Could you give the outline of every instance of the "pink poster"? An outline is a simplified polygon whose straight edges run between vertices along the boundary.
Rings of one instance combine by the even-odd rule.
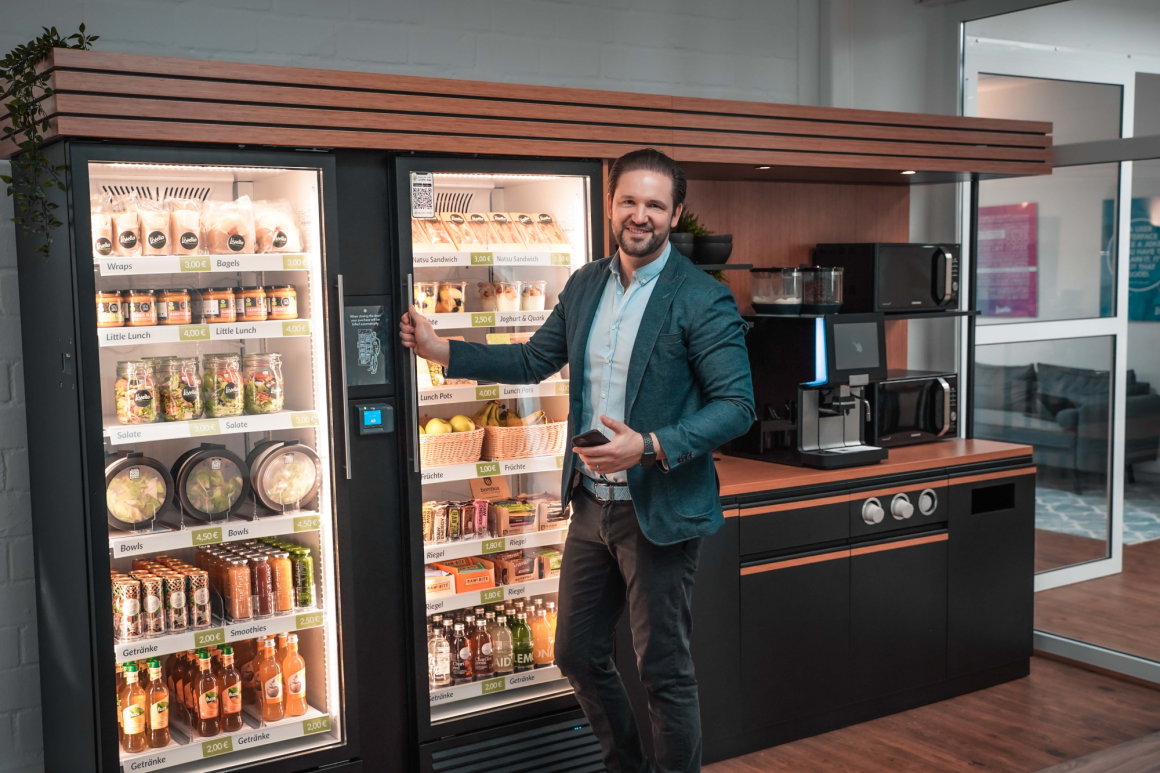
[[[978,211],[978,251],[977,278],[978,306],[983,316],[1033,318],[1037,316],[1037,206],[1035,202],[1010,205],[980,207]]]

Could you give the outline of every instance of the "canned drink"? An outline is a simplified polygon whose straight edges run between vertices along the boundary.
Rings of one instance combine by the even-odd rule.
[[[114,585],[114,620],[116,637],[123,641],[139,639],[142,635],[141,587],[140,582],[134,579],[129,578],[116,581]]]
[[[304,547],[296,547],[290,554],[290,558],[296,598],[296,606],[301,609],[315,606],[313,566],[312,556],[309,549]]]
[[[139,578],[141,592],[142,618],[143,634],[149,638],[166,634],[166,617],[163,602],[163,583],[160,577],[153,575],[147,575]]]
[[[164,606],[166,614],[166,623],[169,631],[174,632],[187,630],[189,626],[189,606],[187,602],[186,579],[183,575],[172,573],[163,576],[164,596]]]
[[[212,620],[209,585],[208,572],[196,569],[188,573],[188,583],[190,591],[191,603],[190,607],[192,627],[196,629],[208,627],[212,624]]]

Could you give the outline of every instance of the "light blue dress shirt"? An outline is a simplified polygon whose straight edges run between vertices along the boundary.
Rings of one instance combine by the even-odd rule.
[[[584,368],[583,412],[578,423],[578,434],[594,429],[600,430],[611,439],[613,432],[600,421],[601,414],[622,423],[625,419],[626,383],[632,351],[641,322],[658,277],[669,259],[671,245],[667,244],[658,258],[635,272],[627,288],[622,285],[619,253],[610,263],[611,274],[603,291],[588,338]],[[594,479],[616,483],[627,484],[627,472],[603,474],[590,470],[577,456],[577,466],[582,473]]]

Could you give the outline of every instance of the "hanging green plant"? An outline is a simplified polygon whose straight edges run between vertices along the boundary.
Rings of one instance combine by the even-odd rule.
[[[47,253],[52,242],[51,231],[63,224],[53,213],[59,206],[48,199],[45,191],[54,187],[65,191],[61,177],[66,165],[53,165],[42,151],[43,135],[49,128],[49,120],[44,111],[43,101],[55,92],[48,86],[50,72],[37,72],[37,67],[55,47],[88,50],[99,36],[87,36],[83,22],[77,34],[62,39],[55,28],[43,28],[44,34],[31,42],[17,46],[0,61],[0,81],[7,84],[0,98],[8,114],[9,125],[4,126],[0,140],[12,140],[21,151],[12,160],[12,176],[0,175],[0,180],[7,184],[7,195],[13,198],[18,215],[11,220],[22,227],[25,235],[34,234],[44,236],[44,243],[37,247],[38,252]]]

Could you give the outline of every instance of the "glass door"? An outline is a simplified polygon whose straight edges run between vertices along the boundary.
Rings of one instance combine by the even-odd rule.
[[[561,471],[568,434],[568,368],[539,384],[517,385],[449,379],[438,364],[415,360],[417,457],[422,489],[422,511],[413,513],[413,533],[422,533],[425,612],[427,661],[426,692],[432,724],[571,691],[552,659],[558,579],[569,515],[560,505]],[[553,173],[551,163],[542,163],[543,173],[474,173],[447,171],[413,175],[410,227],[413,274],[408,278],[413,302],[443,336],[488,345],[526,342],[551,314],[566,281],[592,257],[593,175]]]
[[[334,500],[327,364],[321,169],[110,162],[89,162],[90,223],[104,428],[106,497],[113,594],[101,613],[113,616],[118,690],[101,704],[117,715],[123,769],[214,770],[334,745],[345,739],[340,666]]]

